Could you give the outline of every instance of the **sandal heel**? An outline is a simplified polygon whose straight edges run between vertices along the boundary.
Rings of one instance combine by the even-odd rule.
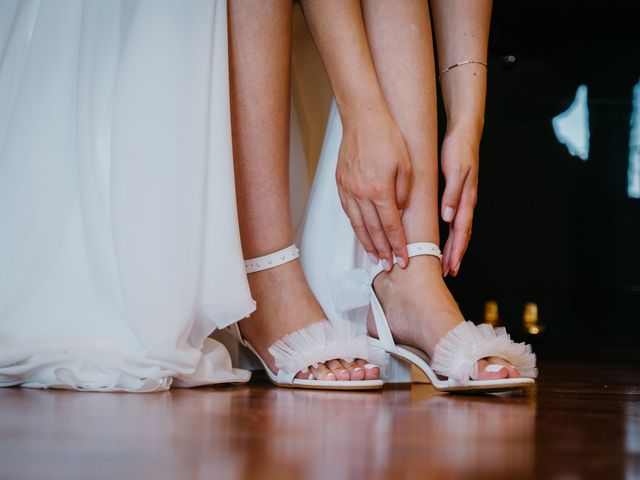
[[[395,355],[388,354],[388,360],[385,366],[385,370],[381,377],[383,381],[388,384],[412,384],[412,369],[411,364],[394,356]]]
[[[224,329],[216,331],[211,337],[223,344],[227,350],[231,359],[232,367],[253,371],[259,371],[264,370],[263,366],[250,349],[240,343],[231,328],[228,327]]]
[[[254,353],[246,347],[238,344],[237,361],[238,368],[239,368],[251,371],[261,371],[265,369]]]

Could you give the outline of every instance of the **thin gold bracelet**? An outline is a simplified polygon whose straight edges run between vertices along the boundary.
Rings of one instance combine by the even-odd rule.
[[[443,70],[440,73],[438,78],[441,80],[442,76],[449,71],[457,67],[469,64],[478,64],[482,65],[486,68],[488,68],[487,63],[483,61],[479,60],[467,60],[452,65],[447,67]]]

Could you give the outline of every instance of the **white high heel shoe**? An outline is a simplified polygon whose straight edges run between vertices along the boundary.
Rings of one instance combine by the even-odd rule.
[[[228,327],[227,332],[240,344],[239,359],[239,366],[255,369],[257,359],[264,369],[272,383],[280,387],[343,390],[366,390],[383,388],[382,379],[368,380],[331,381],[314,379],[310,371],[307,379],[295,378],[298,373],[308,371],[309,367],[334,359],[368,358],[367,337],[365,333],[356,334],[347,326],[337,326],[324,319],[291,333],[275,342],[268,350],[274,359],[279,372],[275,375],[250,344],[242,337],[237,323]],[[245,266],[248,274],[276,267],[297,259],[300,253],[294,244],[284,249],[269,255],[245,260]]]
[[[495,329],[485,324],[477,326],[470,321],[462,322],[447,333],[436,345],[432,359],[423,351],[417,348],[405,345],[397,345],[394,340],[384,312],[373,287],[373,281],[384,269],[379,263],[372,272],[370,285],[371,297],[371,306],[379,339],[370,338],[369,342],[372,347],[382,348],[393,357],[412,363],[423,372],[437,390],[448,392],[473,391],[478,392],[499,392],[532,388],[535,383],[534,379],[537,375],[536,358],[529,345],[514,343],[504,328]],[[522,377],[490,380],[474,380],[477,375],[477,362],[481,359],[494,356],[501,358],[512,364]],[[441,253],[437,245],[425,242],[407,244],[409,257],[428,255],[442,259]],[[499,365],[488,365],[491,370],[499,369]],[[393,383],[394,378],[385,379]]]
[[[470,391],[480,393],[490,393],[528,389],[535,385],[534,379],[537,375],[536,358],[529,345],[523,343],[515,344],[503,328],[496,329],[486,324],[477,326],[470,321],[462,322],[447,333],[437,344],[432,359],[423,351],[414,347],[396,344],[394,340],[383,309],[373,287],[373,281],[384,270],[380,262],[368,273],[368,293],[356,286],[363,278],[363,270],[348,272],[343,272],[335,277],[334,286],[340,288],[341,292],[333,291],[337,309],[344,311],[360,306],[365,296],[370,302],[378,335],[378,339],[369,337],[369,343],[372,348],[382,350],[390,355],[390,363],[382,377],[386,383],[411,383],[410,364],[414,365],[423,372],[437,390],[447,392]],[[494,356],[501,358],[512,364],[522,377],[490,380],[477,380],[477,362],[481,359]],[[420,242],[407,245],[409,257],[428,255],[443,259],[439,247],[432,243]],[[492,364],[487,367],[489,371],[499,371],[500,365]]]

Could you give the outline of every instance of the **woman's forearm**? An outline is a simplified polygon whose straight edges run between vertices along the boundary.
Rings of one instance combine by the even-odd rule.
[[[457,63],[469,60],[478,60],[486,62],[487,56],[492,0],[431,0],[432,5],[439,67],[439,72]],[[479,141],[484,123],[484,117],[486,90],[486,69],[482,64],[472,63],[451,69],[441,77],[441,85],[444,103],[447,116],[447,131],[462,130],[475,136]]]
[[[377,78],[362,19],[362,14],[359,0],[303,0],[301,3],[307,23],[323,60],[337,103],[343,121],[347,123],[369,113],[373,110],[386,109],[386,103]]]

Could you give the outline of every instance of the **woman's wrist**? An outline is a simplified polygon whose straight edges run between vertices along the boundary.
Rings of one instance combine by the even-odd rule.
[[[369,119],[383,115],[389,115],[388,108],[382,92],[378,89],[373,87],[368,89],[355,90],[343,95],[336,93],[336,102],[340,113],[341,119],[345,127],[349,125],[357,123],[363,119]]]
[[[447,124],[445,136],[465,136],[470,142],[479,144],[481,139],[484,125],[484,117],[476,115],[469,115],[465,116],[460,116],[456,118],[447,118]]]

